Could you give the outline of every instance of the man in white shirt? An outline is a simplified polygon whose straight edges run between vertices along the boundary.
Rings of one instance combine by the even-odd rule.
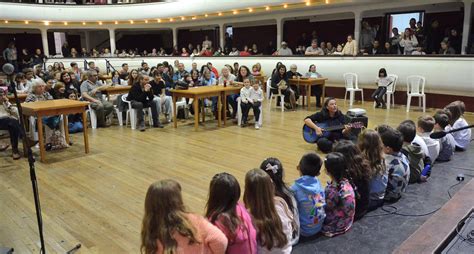
[[[344,46],[342,53],[344,55],[349,55],[356,56],[358,52],[357,42],[354,39],[353,41],[352,35],[348,35],[347,37],[347,41],[345,45]]]
[[[314,40],[312,40],[311,46],[307,47],[305,53],[305,55],[310,56],[320,55],[324,55],[324,51],[319,47],[318,46],[318,42],[315,38]]]
[[[211,42],[206,34],[205,39],[202,43],[202,47],[203,49],[212,48],[212,40]]]
[[[277,55],[282,56],[289,56],[293,55],[292,49],[288,48],[288,44],[284,41],[282,41],[281,46],[281,48],[277,50]]]

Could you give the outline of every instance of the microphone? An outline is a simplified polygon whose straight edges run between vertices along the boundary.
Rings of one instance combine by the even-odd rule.
[[[462,128],[453,129],[449,131],[445,132],[447,131],[434,132],[430,134],[430,138],[435,139],[440,139],[446,136],[447,134],[460,131],[465,129],[474,128],[474,125],[468,125],[470,126],[460,127]]]
[[[8,63],[7,63],[3,65],[2,70],[6,75],[10,75],[14,73],[14,66],[12,64]]]

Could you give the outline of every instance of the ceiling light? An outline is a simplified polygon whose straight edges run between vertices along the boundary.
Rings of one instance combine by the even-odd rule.
[[[86,25],[86,22],[82,22],[82,25]]]
[[[8,22],[8,20],[5,20],[6,25]]]
[[[206,17],[208,17],[208,14],[203,15]]]
[[[98,24],[101,25],[103,24],[102,21],[99,21]]]
[[[157,19],[157,22],[160,23],[161,23],[161,19]]]
[[[239,11],[235,10],[233,12],[234,15],[238,14],[238,12]]]
[[[181,17],[181,20],[185,20],[185,17]]]
[[[223,15],[220,11],[218,14],[218,16],[222,16]]]
[[[310,0],[309,2],[308,0],[306,3],[306,6],[310,6],[311,4]]]
[[[194,20],[198,18],[195,16],[191,18],[193,19],[191,20]]]
[[[29,21],[25,21],[25,24],[29,24]]]
[[[130,24],[134,24],[134,21],[132,20],[130,20]]]
[[[325,3],[328,4],[329,4],[329,0],[326,0]]]
[[[148,20],[145,20],[145,23],[148,23]]]
[[[44,24],[44,25],[48,26],[49,25],[49,21],[45,21]]]
[[[169,21],[172,22],[175,20],[172,18],[170,18]]]
[[[114,24],[117,25],[118,23],[118,21],[115,21]]]
[[[248,12],[253,12],[253,10],[254,9],[250,8],[249,7]]]
[[[267,5],[265,8],[266,11],[269,11],[270,9],[269,5],[268,7]]]
[[[64,22],[64,25],[67,26],[69,24],[66,22]]]
[[[288,6],[288,4],[284,4],[283,7],[283,8],[287,8]]]

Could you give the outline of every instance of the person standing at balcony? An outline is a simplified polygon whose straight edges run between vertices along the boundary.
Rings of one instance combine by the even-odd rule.
[[[276,52],[276,55],[283,56],[289,56],[293,55],[293,52],[292,51],[288,46],[287,42],[283,41],[281,44],[281,48]]]
[[[305,53],[306,56],[313,56],[324,55],[324,51],[319,47],[318,46],[318,41],[315,39],[311,41],[311,46],[307,47]]]
[[[276,50],[275,46],[273,45],[273,41],[269,41],[269,42],[265,49],[265,55],[272,55]]]
[[[358,52],[357,42],[354,40],[353,39],[352,35],[348,35],[347,37],[347,41],[342,50],[342,55],[347,55],[356,56]]]
[[[70,57],[70,49],[67,41],[65,41],[62,46],[61,50],[63,58],[64,57]]]
[[[17,50],[14,42],[10,42],[8,45],[8,46],[3,52],[3,57],[6,61],[14,66],[14,71],[17,72],[18,72],[18,61]]]
[[[359,47],[362,49],[367,49],[371,47],[375,39],[377,32],[375,28],[371,27],[367,21],[363,21],[362,24],[362,28],[360,32],[360,36],[359,40],[360,44]]]
[[[393,27],[395,28],[392,28],[392,33],[393,35],[389,40],[390,43],[392,48],[391,52],[392,52],[395,54],[399,55],[403,52],[403,48],[401,48],[400,43],[401,39],[401,35],[400,35],[397,27]]]
[[[439,27],[439,23],[438,20],[434,20],[433,22],[432,20],[431,27],[427,29],[426,40],[426,52],[429,54],[435,54],[439,51],[440,47],[440,44],[443,39],[443,36],[441,31]]]
[[[202,43],[202,47],[203,49],[212,48],[212,41],[210,41],[208,36],[206,34],[204,41]]]
[[[404,55],[411,55],[414,50],[415,52],[415,47],[418,46],[418,41],[416,37],[417,36],[414,36],[413,32],[410,28],[406,28],[404,34],[403,32],[402,38],[400,42],[400,46],[404,48]]]
[[[297,43],[297,47],[301,47],[301,46],[305,47],[305,48],[309,46],[309,41],[306,35],[306,33],[302,33],[301,37],[298,39]]]
[[[35,53],[32,57],[33,61],[32,64],[32,66],[39,65],[43,65],[44,62],[46,57],[42,52],[41,49],[37,48],[35,51]]]
[[[449,45],[455,50],[455,54],[461,54],[462,40],[461,36],[459,36],[457,30],[455,29],[451,29],[449,39],[448,37]]]
[[[224,52],[230,52],[231,48],[232,50],[233,40],[231,35],[230,37],[230,34],[226,32],[225,35],[225,39]]]

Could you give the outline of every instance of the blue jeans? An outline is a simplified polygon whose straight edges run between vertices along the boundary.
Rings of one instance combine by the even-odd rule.
[[[82,122],[78,121],[79,122],[69,122],[68,125],[69,133],[73,133],[82,132],[83,130],[83,126]]]

